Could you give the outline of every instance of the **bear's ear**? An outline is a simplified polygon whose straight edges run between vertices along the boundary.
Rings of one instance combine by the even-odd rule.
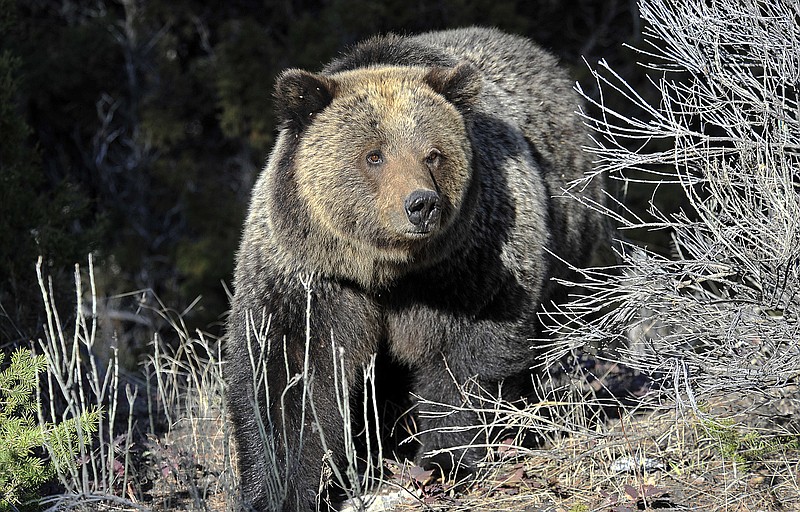
[[[336,91],[336,82],[328,77],[314,74],[298,69],[288,69],[281,73],[276,82],[274,95],[276,100],[276,113],[281,124],[285,127],[299,131],[303,129],[312,121],[315,116],[331,103]]]
[[[475,103],[482,88],[482,77],[478,68],[468,61],[462,61],[453,68],[434,67],[427,72],[424,79],[427,84],[435,91],[442,95],[463,112],[469,111]]]

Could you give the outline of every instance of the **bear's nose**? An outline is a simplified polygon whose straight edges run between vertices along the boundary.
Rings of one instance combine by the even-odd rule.
[[[434,191],[420,189],[412,192],[405,198],[405,208],[408,219],[414,226],[426,230],[433,224],[438,221],[441,213],[439,194]]]

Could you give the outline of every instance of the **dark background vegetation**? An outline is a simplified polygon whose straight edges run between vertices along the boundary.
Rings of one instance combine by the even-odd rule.
[[[66,312],[74,299],[73,268],[93,253],[99,296],[118,312],[142,311],[156,297],[183,315],[190,328],[198,327],[218,333],[228,302],[224,285],[228,282],[251,187],[273,142],[275,130],[271,94],[274,77],[287,66],[316,70],[344,47],[374,33],[422,31],[480,24],[528,36],[553,52],[588,91],[593,85],[582,57],[592,64],[602,57],[634,84],[643,71],[635,66],[636,54],[621,47],[623,42],[638,44],[640,29],[634,0],[391,0],[266,1],[126,0],[0,0],[0,349],[27,342],[41,329],[43,307],[33,267],[39,255]],[[121,294],[137,290],[149,291],[119,299]]]

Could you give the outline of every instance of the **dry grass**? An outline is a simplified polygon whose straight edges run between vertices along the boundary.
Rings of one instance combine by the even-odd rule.
[[[360,504],[366,511],[389,510],[626,511],[662,508],[677,510],[800,510],[800,442],[795,415],[799,395],[796,385],[783,387],[784,399],[761,403],[752,396],[732,393],[704,405],[701,411],[688,411],[675,403],[658,403],[659,394],[642,385],[642,376],[611,362],[584,358],[573,376],[549,380],[540,386],[541,401],[520,410],[471,388],[469,406],[480,410],[487,425],[536,432],[543,441],[539,447],[527,449],[506,438],[486,447],[490,456],[471,487],[455,491],[451,482],[431,481],[410,463],[402,467],[389,462],[379,494],[396,493],[391,508],[379,508],[370,498]],[[41,346],[53,363],[50,378],[54,384],[42,385],[42,392],[51,398],[60,392],[76,413],[96,402],[107,408],[103,438],[85,458],[79,473],[59,475],[66,494],[47,498],[43,504],[53,510],[234,510],[236,490],[230,429],[225,419],[219,342],[199,334],[191,338],[174,322],[176,349],[171,349],[156,335],[142,381],[126,383],[112,357],[107,368],[92,362],[94,343],[90,321],[96,299],[89,291],[90,307],[80,307],[73,340],[62,331],[55,308],[50,309],[53,329]],[[81,399],[77,376],[88,368],[89,396],[99,391],[101,399]],[[634,402],[623,396],[627,392],[640,394]],[[601,409],[618,418],[597,415]]]

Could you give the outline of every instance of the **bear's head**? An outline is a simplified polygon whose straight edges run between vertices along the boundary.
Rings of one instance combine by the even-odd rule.
[[[470,115],[481,89],[481,75],[472,64],[463,63],[451,68],[395,67],[370,67],[325,76],[298,70],[286,70],[276,83],[276,101],[279,118],[294,143],[291,160],[297,192],[314,222],[333,237],[359,247],[377,259],[400,262],[413,259],[421,247],[445,233],[458,217],[472,180],[472,147],[468,133]]]

